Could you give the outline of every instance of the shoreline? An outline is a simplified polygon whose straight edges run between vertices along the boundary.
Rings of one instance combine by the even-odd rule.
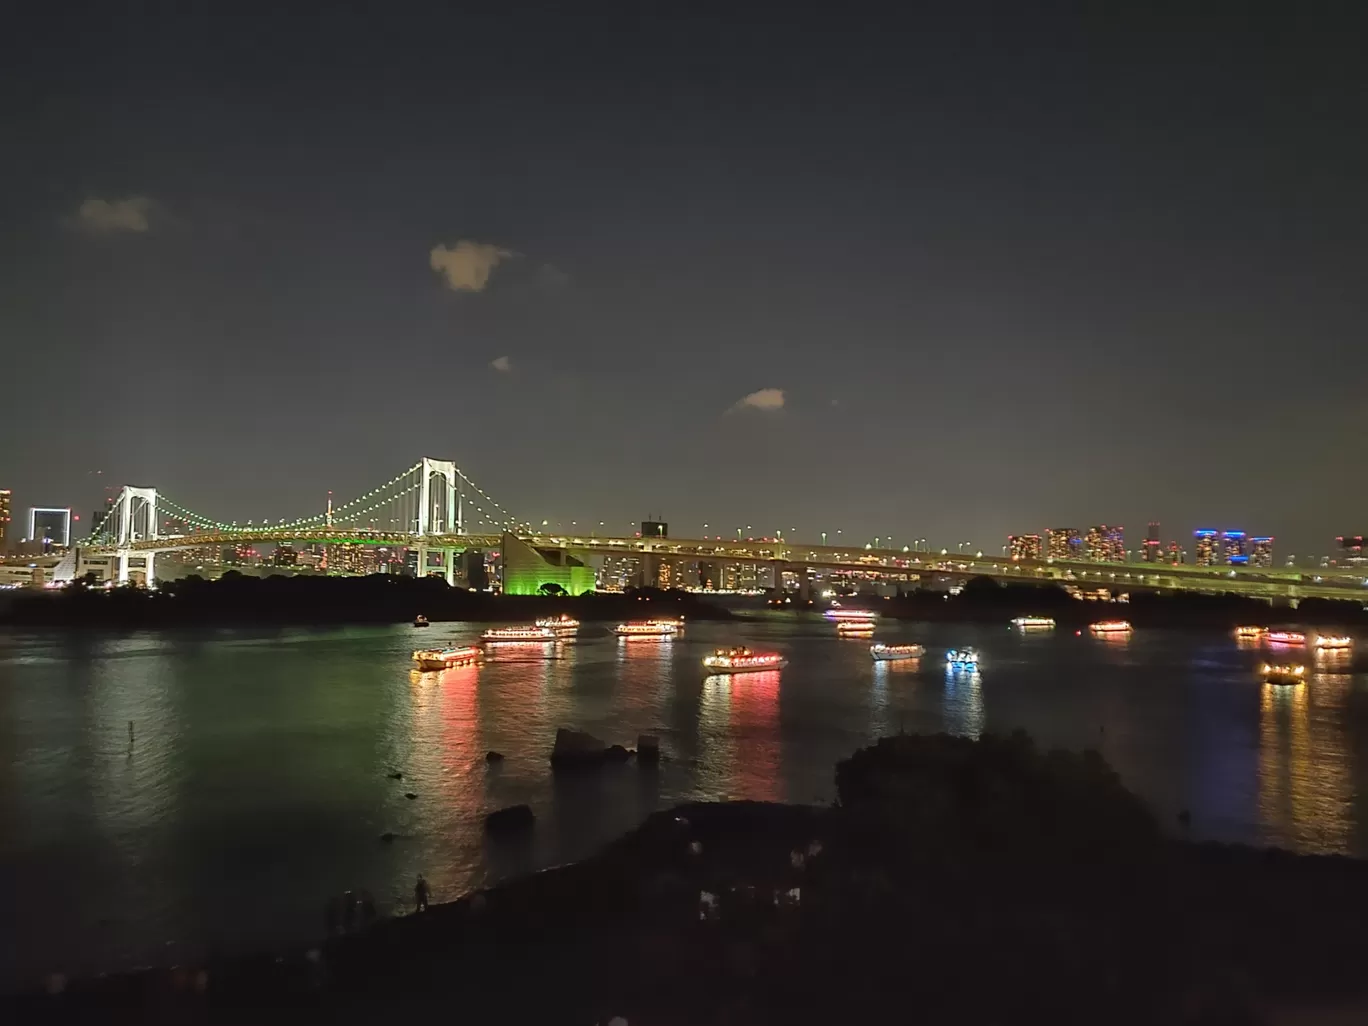
[[[656,813],[588,859],[523,876],[421,912],[378,921],[368,930],[285,955],[264,954],[71,981],[58,998],[30,990],[5,998],[24,1021],[82,1018],[153,1008],[169,1012],[168,1020],[236,1021],[250,1009],[329,1021],[454,1008],[479,1021],[599,1022],[620,1014],[632,1022],[854,1021],[912,1000],[928,1021],[1017,1022],[1005,1010],[1062,1014],[1066,1008],[1108,1009],[1097,1021],[1148,1022],[1197,996],[1204,1001],[1263,1001],[1363,994],[1359,967],[1368,951],[1368,861],[1167,837],[1097,754],[1037,753],[1023,737],[968,739],[905,735],[862,750],[837,767],[840,804],[830,807],[747,802],[688,804]]]

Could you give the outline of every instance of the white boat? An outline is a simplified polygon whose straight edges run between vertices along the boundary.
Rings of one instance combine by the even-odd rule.
[[[859,609],[852,609],[841,607],[832,607],[823,613],[824,618],[837,622],[871,622],[881,615],[876,611]]]
[[[472,646],[454,648],[419,650],[414,651],[412,657],[422,671],[433,671],[446,669],[453,666],[472,663],[478,659],[481,650]]]
[[[535,626],[549,629],[559,635],[573,633],[578,630],[581,622],[563,613],[561,616],[541,618],[535,621]]]
[[[678,622],[661,620],[630,621],[618,625],[613,629],[615,634],[622,637],[672,637],[678,633],[679,627]]]
[[[1056,623],[1053,618],[1032,616],[1023,616],[1015,618],[1011,621],[1014,626],[1025,629],[1046,629],[1055,627]]]
[[[875,626],[873,621],[865,620],[858,621],[842,621],[837,623],[836,628],[839,637],[869,638],[874,634]]]
[[[1284,630],[1277,630],[1266,633],[1266,641],[1272,644],[1301,646],[1305,644],[1306,639],[1304,633],[1296,631]]]
[[[513,626],[487,629],[482,635],[482,639],[488,642],[538,642],[555,641],[556,633],[548,627],[532,626]]]
[[[1351,648],[1353,643],[1352,638],[1348,636],[1324,635],[1317,635],[1314,644],[1315,648],[1322,650],[1343,650]]]
[[[915,644],[889,645],[881,643],[876,643],[870,647],[870,653],[875,660],[880,661],[915,659],[923,655],[925,651],[923,645]]]
[[[1128,621],[1120,620],[1112,620],[1110,621],[1102,621],[1091,624],[1089,629],[1096,634],[1113,634],[1128,633],[1134,630]]]
[[[971,647],[966,647],[961,649],[949,649],[946,654],[946,664],[956,668],[972,668],[977,667],[979,660],[977,651]]]
[[[744,647],[720,648],[702,660],[703,666],[712,674],[731,674],[777,670],[787,665],[787,659],[779,653],[771,652],[756,652]]]
[[[1259,626],[1237,626],[1234,631],[1234,635],[1237,639],[1248,640],[1254,640],[1263,638],[1268,632],[1267,628]]]
[[[1305,680],[1305,666],[1300,664],[1265,664],[1260,667],[1260,675],[1265,683],[1274,684],[1299,684]]]

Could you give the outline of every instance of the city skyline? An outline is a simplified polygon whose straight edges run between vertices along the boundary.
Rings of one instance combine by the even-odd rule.
[[[965,541],[995,552],[1010,532],[1121,523],[1138,539],[1150,519],[1178,539],[1200,526],[1238,525],[1277,538],[1279,553],[1326,553],[1334,536],[1368,531],[1368,475],[1360,472],[1368,409],[1350,367],[1362,346],[1361,257],[1368,215],[1362,190],[1361,61],[1336,19],[1293,12],[1187,13],[1180,28],[1125,10],[1087,24],[1006,9],[999,15],[944,13],[877,24],[836,17],[714,20],[692,11],[636,15],[478,12],[395,25],[379,51],[365,19],[278,16],[265,37],[250,20],[92,11],[79,39],[58,13],[23,12],[31,56],[0,69],[22,159],[5,166],[1,334],[13,340],[4,480],[16,504],[97,509],[106,486],[153,485],[225,520],[299,516],[368,488],[416,450],[452,457],[522,519],[629,524],[654,509],[693,533],[782,532]]]
[[[1191,557],[1195,565],[1203,565],[1202,535],[1210,535],[1219,550],[1228,535],[1238,535],[1249,550],[1242,552],[1247,557],[1268,552],[1278,542],[1275,534],[1256,534],[1232,528],[1215,529],[1199,527],[1175,532],[1161,521],[1146,520],[1146,536],[1126,538],[1124,525],[1093,522],[1075,519],[1079,527],[1058,526],[1006,533],[995,546],[992,539],[959,538],[958,534],[942,538],[895,531],[864,536],[841,527],[816,530],[807,535],[796,525],[769,529],[749,522],[726,529],[727,520],[704,521],[697,531],[675,534],[680,537],[782,537],[792,540],[860,545],[878,543],[886,547],[923,545],[927,548],[992,553],[1000,550],[1010,558],[1033,558],[1032,553],[1059,558],[1096,558],[1100,561],[1147,562],[1146,549],[1150,544],[1168,560],[1177,551]],[[616,517],[610,520],[520,517],[533,530],[621,536],[637,533],[646,519]],[[1247,559],[1252,565],[1278,565],[1291,556],[1304,561],[1336,556],[1339,539],[1351,531],[1326,536],[1299,551],[1280,544],[1274,554],[1276,562]],[[85,521],[78,505],[62,507],[27,507],[29,514],[65,510],[71,514],[69,538],[77,543],[98,526],[101,509]],[[164,511],[158,520],[170,531],[186,522],[173,511]],[[1072,547],[1051,541],[1051,534],[1068,530],[1074,535]],[[1226,552],[1213,549],[1211,562],[1225,562]],[[24,532],[7,540],[8,544],[33,540]],[[7,508],[13,489],[0,489]],[[1163,527],[1162,536],[1150,538],[1149,531]],[[241,519],[240,523],[263,522],[261,517]],[[789,517],[800,522],[805,518]]]

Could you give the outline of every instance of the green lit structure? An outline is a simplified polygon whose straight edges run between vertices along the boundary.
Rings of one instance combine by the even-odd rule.
[[[595,572],[581,560],[565,549],[538,549],[510,534],[503,534],[501,546],[501,561],[504,593],[510,595],[538,595],[545,584],[556,584],[568,594],[577,595],[593,591],[595,586]]]

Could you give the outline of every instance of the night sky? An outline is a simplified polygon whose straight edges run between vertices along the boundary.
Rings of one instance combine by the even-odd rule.
[[[1,167],[0,324],[6,385],[0,471],[16,505],[95,507],[106,484],[156,485],[178,502],[220,519],[301,516],[381,483],[424,455],[453,459],[518,517],[623,530],[650,512],[664,515],[675,534],[793,531],[999,549],[1008,532],[1120,522],[1136,546],[1154,518],[1168,540],[1204,526],[1278,535],[1278,555],[1328,551],[1333,534],[1368,531],[1368,342],[1364,328],[1368,227],[1368,81],[1363,4],[1311,4],[1194,17],[1191,5],[1119,15],[1111,3],[1055,19],[996,12],[883,20],[830,4],[813,16],[678,4],[575,15],[521,5],[480,5],[439,20],[360,15],[154,18],[93,8],[45,18],[11,15],[0,78],[6,157]]]

